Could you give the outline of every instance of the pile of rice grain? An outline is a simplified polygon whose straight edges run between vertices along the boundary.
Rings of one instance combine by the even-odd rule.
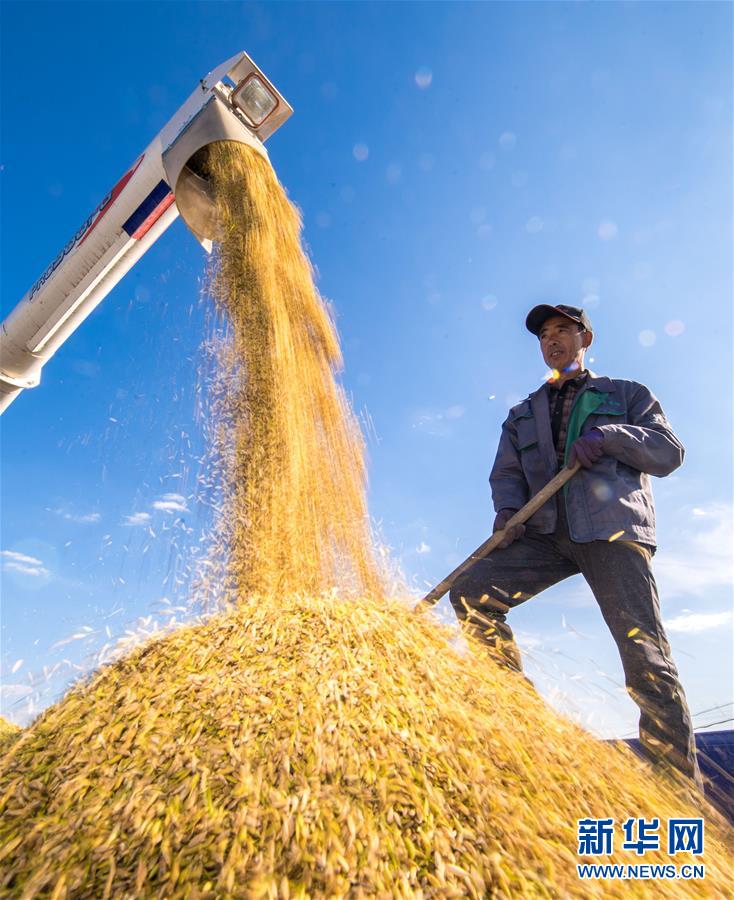
[[[42,715],[4,758],[2,780],[2,884],[7,895],[73,897],[526,897],[727,896],[730,870],[718,832],[707,822],[704,883],[580,882],[576,874],[576,820],[585,817],[666,817],[698,814],[630,755],[602,744],[553,714],[519,676],[500,670],[482,654],[459,656],[430,622],[405,612],[404,606],[295,595],[253,598],[199,626],[184,628],[113,665]],[[644,863],[671,862],[664,852],[647,852]],[[635,854],[615,852],[614,863],[641,862]]]
[[[215,452],[221,458],[225,499],[219,531],[224,609],[207,620],[152,641],[70,691],[7,748],[0,764],[0,896],[63,898],[522,897],[731,896],[721,828],[707,815],[704,882],[581,882],[576,874],[577,819],[696,816],[698,809],[629,753],[601,744],[549,710],[521,677],[496,667],[479,647],[459,654],[436,623],[387,598],[371,546],[360,435],[334,374],[340,360],[337,338],[300,245],[300,221],[266,161],[244,146],[220,144],[210,156],[225,230],[214,280],[215,297],[231,322],[229,342],[222,346]],[[665,852],[647,852],[645,863],[671,863]],[[640,862],[639,856],[617,851],[614,863]]]
[[[4,752],[13,742],[19,734],[21,729],[16,725],[8,721],[0,715],[0,754]]]

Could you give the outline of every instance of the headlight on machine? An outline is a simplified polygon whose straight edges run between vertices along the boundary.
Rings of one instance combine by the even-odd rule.
[[[255,129],[262,125],[278,106],[278,98],[257,74],[251,74],[235,88],[231,96],[232,103],[240,110]]]

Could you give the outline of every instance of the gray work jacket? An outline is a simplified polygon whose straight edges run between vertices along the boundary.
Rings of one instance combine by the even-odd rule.
[[[545,534],[554,533],[557,523],[557,502],[565,502],[571,539],[580,542],[615,539],[632,540],[655,546],[655,515],[650,476],[666,476],[680,466],[684,456],[684,448],[674,433],[657,399],[644,385],[631,381],[598,376],[589,371],[587,381],[575,398],[569,417],[566,445],[566,462],[573,440],[593,428],[598,428],[604,436],[603,456],[588,470],[582,468],[566,485],[561,493],[550,500],[528,520],[527,526]],[[503,426],[496,458],[490,476],[493,502],[496,512],[504,508],[519,509],[557,473],[558,463],[551,430],[548,385],[544,385],[511,409]]]

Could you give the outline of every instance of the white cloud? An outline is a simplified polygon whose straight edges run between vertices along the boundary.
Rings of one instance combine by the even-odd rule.
[[[525,651],[532,651],[546,646],[548,641],[548,636],[529,632],[522,631],[515,629],[515,637],[518,644]]]
[[[153,509],[169,512],[189,512],[183,495],[176,493],[167,493],[153,503]]]
[[[101,519],[101,514],[98,512],[82,513],[73,513],[61,508],[50,508],[48,511],[68,521],[80,524],[87,524],[99,522]]]
[[[32,691],[32,686],[21,684],[4,684],[0,686],[0,698],[2,698],[3,704],[13,702],[29,695]]]
[[[455,405],[448,408],[447,409],[444,414],[447,419],[457,419],[463,417],[465,410],[463,406]]]
[[[3,569],[7,571],[14,571],[26,575],[37,577],[47,576],[49,572],[44,566],[34,567],[12,562],[5,562],[3,565]]]
[[[0,554],[3,558],[2,567],[4,571],[14,572],[33,577],[44,577],[50,574],[49,570],[45,566],[43,561],[29,555],[14,551],[6,550],[1,550]]]
[[[715,502],[703,507],[686,508],[679,511],[679,519],[686,524],[679,530],[669,549],[657,553],[653,564],[663,597],[676,597],[705,596],[711,589],[734,585],[734,561],[731,554],[734,543],[734,530],[732,526],[732,507],[730,503]]]
[[[672,619],[665,621],[665,627],[670,632],[689,633],[698,633],[714,629],[731,624],[733,616],[731,610],[715,613],[689,613],[679,615]]]
[[[426,542],[422,541],[416,548],[416,553],[421,554],[426,554],[431,552],[431,547]]]
[[[149,522],[151,517],[149,513],[145,512],[137,512],[125,517],[123,524],[127,526],[133,526],[144,525]]]
[[[171,513],[174,512],[184,512],[188,511],[186,506],[173,501],[155,501],[153,505],[154,509]]]
[[[35,566],[42,566],[43,562],[36,558],[19,552],[7,550],[0,551],[0,555],[6,559],[15,563],[25,564]]]

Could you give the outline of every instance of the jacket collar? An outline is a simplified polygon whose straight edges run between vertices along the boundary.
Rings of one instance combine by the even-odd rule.
[[[600,376],[587,368],[587,379],[583,390],[593,390],[606,393],[612,393],[617,389],[612,379],[606,376]],[[548,391],[548,385],[545,381],[537,390],[529,394],[528,398],[531,402],[538,399]]]
[[[611,393],[616,390],[616,386],[613,380],[606,376],[600,376],[588,369],[587,389],[595,390],[606,393]]]

